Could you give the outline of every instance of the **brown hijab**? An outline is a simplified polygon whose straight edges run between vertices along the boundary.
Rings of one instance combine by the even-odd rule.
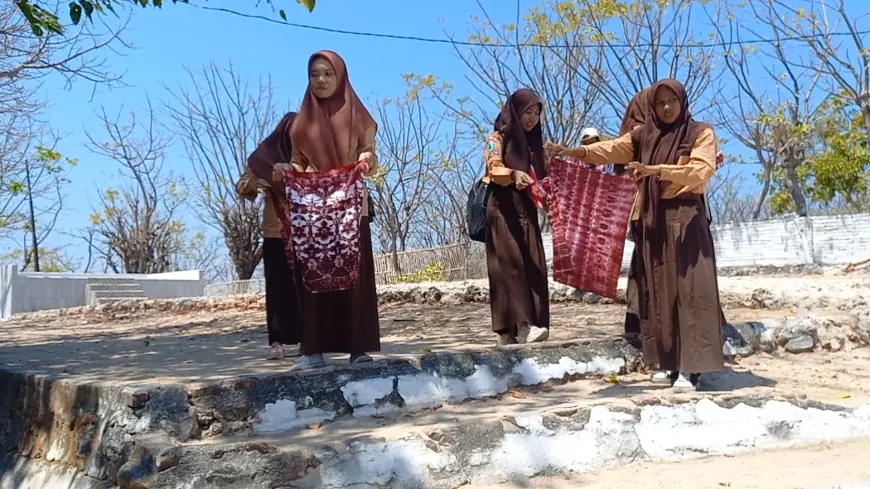
[[[329,97],[322,99],[316,96],[309,85],[298,113],[289,131],[291,142],[309,161],[320,172],[344,166],[353,162],[347,161],[350,151],[356,148],[364,134],[373,127],[377,129],[377,124],[355,93],[348,78],[345,62],[337,53],[324,50],[314,54],[309,58],[308,67],[309,71],[316,59],[323,58],[333,67],[337,80],[336,92]]]
[[[641,163],[649,165],[672,165],[677,163],[680,156],[690,156],[694,139],[705,124],[694,121],[689,111],[687,94],[684,87],[679,81],[672,79],[664,79],[654,84],[647,92],[646,103],[649,116],[642,127],[631,132],[635,148],[635,158]],[[675,93],[680,102],[680,114],[673,123],[667,124],[659,119],[654,109],[656,92],[663,87],[668,87]],[[643,219],[645,229],[654,229],[657,225],[656,212],[660,198],[661,188],[658,177],[647,177],[645,181],[647,193],[644,204]]]
[[[524,130],[521,119],[522,115],[526,110],[534,105],[543,105],[537,94],[529,88],[522,88],[512,94],[494,122],[494,129],[504,137],[503,150],[503,162],[509,168],[529,173],[530,162],[533,162],[535,171],[539,179],[545,177],[545,167],[542,130],[540,122],[528,132]]]
[[[644,125],[649,113],[649,105],[647,99],[650,88],[646,88],[636,94],[630,101],[624,114],[619,131],[619,136],[629,133],[637,127]],[[615,175],[620,176],[625,174],[627,169],[622,165],[613,165],[613,171]]]
[[[650,89],[646,88],[635,95],[629,103],[621,123],[619,133],[619,137],[630,132],[637,127],[644,125],[650,112],[650,106],[647,99],[649,95]]]
[[[290,140],[289,131],[296,114],[295,112],[288,112],[280,121],[276,127],[257,147],[247,160],[247,165],[257,177],[271,183],[272,190],[275,195],[283,195],[283,183],[272,181],[273,166],[279,163],[290,163],[292,145]]]

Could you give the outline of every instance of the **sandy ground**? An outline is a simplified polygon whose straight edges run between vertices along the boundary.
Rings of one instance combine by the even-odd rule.
[[[464,486],[464,489],[613,489],[721,489],[725,488],[744,489],[870,489],[870,466],[867,462],[867,454],[870,449],[870,440],[861,440],[856,442],[796,449],[749,453],[731,457],[717,457],[674,463],[646,464],[632,465],[615,469],[566,477],[544,477],[493,486]]]
[[[83,380],[139,380],[190,381],[258,373],[278,372],[292,365],[293,359],[266,361],[266,332],[264,311],[235,311],[179,313],[139,312],[107,322],[101,318],[58,317],[0,322],[0,363],[38,373],[74,376]],[[456,350],[494,346],[494,336],[490,329],[490,313],[487,304],[434,305],[388,304],[380,308],[382,352],[374,357],[401,357],[441,350]],[[552,305],[552,340],[613,337],[621,333],[625,308],[621,305],[593,305],[577,303],[565,303]],[[730,321],[766,318],[790,313],[786,311],[742,309],[726,309],[726,315]],[[332,363],[345,362],[345,357],[333,357]],[[290,354],[295,353],[295,347],[287,349]]]

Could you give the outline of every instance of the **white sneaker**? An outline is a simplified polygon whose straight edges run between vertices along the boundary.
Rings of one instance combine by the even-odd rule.
[[[548,339],[549,335],[549,329],[530,325],[525,325],[518,330],[517,339],[518,343],[533,343],[542,342]]]
[[[289,371],[303,371],[326,367],[326,363],[322,354],[316,354],[314,355],[306,355],[296,361]]]
[[[661,371],[654,372],[651,376],[651,382],[654,384],[666,384],[670,385],[672,382],[672,372],[665,370]]]
[[[680,373],[673,385],[673,389],[680,391],[697,391],[697,385],[691,381],[692,376],[688,376],[688,377],[684,374]]]

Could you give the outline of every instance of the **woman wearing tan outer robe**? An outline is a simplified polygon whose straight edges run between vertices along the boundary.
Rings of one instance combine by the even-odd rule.
[[[707,183],[716,170],[717,143],[713,127],[691,119],[684,87],[677,80],[658,81],[648,92],[650,115],[644,126],[614,140],[574,149],[554,148],[555,153],[578,157],[595,164],[623,163],[640,184],[641,194],[632,212],[632,218],[641,220],[640,235],[636,241],[641,250],[648,291],[647,324],[642,323],[643,361],[670,374],[675,390],[697,389],[699,374],[720,371],[724,368],[720,307],[711,233],[707,221],[703,196]]]
[[[284,359],[284,345],[297,345],[300,341],[299,308],[296,281],[293,270],[288,262],[276,209],[280,208],[285,213],[288,205],[282,182],[271,182],[274,165],[289,161],[291,153],[289,135],[289,128],[296,114],[292,111],[283,117],[273,132],[262,141],[248,159],[246,168],[236,185],[236,190],[240,197],[253,201],[259,194],[263,194],[263,237],[262,254],[265,285],[266,312],[269,350],[267,359]]]
[[[302,172],[321,172],[364,161],[368,164],[366,175],[372,175],[378,169],[375,151],[376,123],[355,93],[349,81],[345,64],[340,56],[330,51],[320,51],[310,57],[308,65],[309,85],[297,115],[290,129],[292,148],[290,164],[294,170]],[[368,198],[364,195],[360,232],[360,263],[359,278],[353,290],[313,293],[305,287],[297,270],[297,280],[300,299],[301,319],[301,337],[300,352],[303,356],[294,367],[296,371],[326,366],[323,353],[349,353],[351,365],[372,361],[367,352],[380,351],[378,309],[370,228],[368,218]],[[280,173],[276,172],[274,179],[280,179]],[[278,168],[287,169],[286,164]]]

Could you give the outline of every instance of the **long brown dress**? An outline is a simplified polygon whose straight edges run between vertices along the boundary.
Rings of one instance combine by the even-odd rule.
[[[522,89],[511,96],[495,123],[495,130],[487,139],[484,154],[487,169],[484,181],[490,185],[486,213],[486,249],[493,331],[499,334],[517,334],[517,330],[525,325],[549,328],[549,296],[546,259],[537,212],[529,187],[519,192],[511,180],[512,170],[519,170],[543,178],[546,172],[540,123],[527,133],[523,130],[520,117],[526,109],[542,102],[532,90]]]
[[[321,100],[309,88],[289,132],[292,148],[290,164],[298,171],[325,171],[354,163],[367,152],[369,160],[368,176],[377,170],[375,151],[376,123],[355,93],[348,79],[346,65],[340,56],[330,51],[321,51],[310,56],[309,69],[316,59],[323,58],[332,65],[337,81],[337,89],[331,97]],[[300,353],[307,355],[326,353],[342,353],[357,354],[380,351],[378,308],[371,234],[368,218],[367,198],[364,198],[360,231],[360,261],[359,280],[353,289],[335,292],[314,293],[307,289],[297,273],[301,311],[301,338]]]
[[[277,208],[286,209],[288,205],[282,182],[272,182],[272,189],[263,191],[263,235],[262,254],[264,270],[268,344],[294,345],[299,343],[301,339],[299,304],[295,274],[288,262],[277,216]],[[295,112],[290,112],[284,116],[270,135],[265,138],[248,158],[247,167],[236,185],[236,190],[241,197],[251,200],[255,200],[259,192],[256,183],[258,178],[270,183],[275,164],[289,162],[291,150],[289,136],[289,128],[295,116]]]
[[[641,251],[646,282],[648,322],[642,322],[643,362],[661,369],[689,374],[697,374],[722,370],[724,363],[722,348],[722,327],[712,239],[702,198],[707,182],[715,172],[716,140],[712,127],[692,120],[683,86],[675,80],[662,80],[649,89],[648,100],[651,115],[643,126],[616,139],[587,147],[587,161],[598,164],[639,162],[656,167],[660,173],[658,177],[647,177],[641,184],[641,198],[632,213],[632,218],[641,220],[636,241]],[[680,97],[682,111],[677,121],[671,124],[660,122],[652,109],[656,90],[664,85],[670,88]]]

